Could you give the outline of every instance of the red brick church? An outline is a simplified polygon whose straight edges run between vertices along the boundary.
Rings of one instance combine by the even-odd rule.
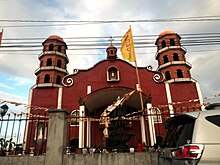
[[[73,69],[73,73],[68,73],[67,68],[69,61],[68,56],[66,53],[67,45],[62,38],[55,35],[52,35],[43,42],[43,51],[39,56],[39,68],[35,69],[36,83],[30,90],[30,105],[33,107],[42,107],[50,109],[63,109],[69,112],[71,119],[69,123],[69,137],[70,145],[82,148],[85,146],[89,147],[93,145],[99,146],[102,142],[104,136],[103,132],[105,125],[99,120],[104,110],[126,94],[138,88],[136,74],[136,68],[131,63],[117,57],[117,48],[111,44],[106,50],[106,59],[96,63],[93,67],[86,69]],[[158,62],[158,69],[153,71],[151,66],[141,67],[137,68],[139,74],[141,85],[144,110],[141,108],[139,93],[135,92],[129,99],[124,102],[122,109],[124,113],[122,117],[130,120],[124,131],[132,134],[129,144],[136,144],[139,139],[151,146],[156,142],[156,137],[165,133],[162,124],[167,118],[181,112],[188,111],[200,110],[201,101],[202,97],[198,82],[191,77],[190,69],[193,67],[186,59],[186,49],[180,44],[181,37],[176,33],[172,31],[164,31],[157,38],[155,44],[157,47],[155,58]],[[43,113],[35,108],[31,108],[30,113]],[[111,132],[111,115],[109,121],[109,133]],[[34,144],[34,139],[28,138],[32,142],[29,142],[30,146]],[[28,136],[37,136],[35,131],[33,135],[29,132]],[[112,118],[118,118],[114,115],[113,113]],[[159,117],[154,114],[160,114]],[[145,113],[138,113],[141,111]],[[109,143],[111,145],[111,138]]]

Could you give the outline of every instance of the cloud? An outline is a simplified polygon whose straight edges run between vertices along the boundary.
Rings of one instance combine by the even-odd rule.
[[[9,93],[5,92],[4,92],[0,90],[0,99],[8,101],[16,101],[18,103],[22,103],[27,104],[27,98],[25,97],[14,94]]]
[[[12,83],[16,86],[21,86],[35,83],[31,80],[23,77],[18,77],[12,76],[8,78],[7,81],[14,82]]]
[[[15,88],[7,85],[3,83],[0,82],[0,88],[5,88],[7,90],[15,90]]]
[[[0,1],[0,15],[1,19],[40,20],[93,20],[134,20],[153,19],[170,18],[198,16],[215,15],[219,15],[220,4],[218,0],[211,0],[207,1],[195,0],[194,1],[188,0],[182,1],[174,0],[170,1],[152,0],[104,0],[79,0],[67,0],[63,1],[53,0],[40,1],[36,0],[31,1],[25,0]],[[165,30],[170,29],[180,34],[188,33],[219,32],[220,21],[204,22],[168,22],[126,23],[102,24],[72,25],[74,26],[58,26],[22,28],[5,28],[4,31],[3,39],[14,38],[43,38],[41,42],[39,39],[39,46],[50,35],[55,34],[65,39],[67,45],[69,45],[68,37],[77,37],[122,36],[128,29],[130,24],[132,25],[133,35],[141,35],[158,34]],[[204,96],[212,95],[219,91],[220,87],[218,81],[220,77],[217,73],[219,69],[218,62],[220,60],[219,51],[214,53],[208,52],[193,52],[197,49],[210,50],[214,47],[201,46],[196,47],[186,47],[188,52],[186,56],[187,60],[192,64],[192,77],[198,80],[201,86]],[[9,81],[18,87],[27,84],[34,84],[36,77],[33,72],[39,67],[38,53],[41,53],[42,47],[40,47],[40,50],[27,52],[22,51],[11,53],[5,53],[0,55],[0,73],[4,73],[12,75]],[[92,66],[99,61],[106,58],[105,50],[87,50],[79,51],[68,50],[66,54],[76,54],[68,56],[70,61],[67,67],[70,73],[72,73],[72,69],[77,68],[82,69],[86,69]],[[154,57],[156,50],[156,46],[153,48],[148,48],[136,49],[138,66],[152,65],[156,70],[157,66],[157,62]],[[79,55],[83,53],[99,54],[97,56]],[[118,51],[118,57],[121,58],[119,48]],[[102,40],[98,38],[95,40],[99,41]],[[4,26],[6,24],[1,22]]]

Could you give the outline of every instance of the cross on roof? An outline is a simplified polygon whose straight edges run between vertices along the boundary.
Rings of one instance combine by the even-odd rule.
[[[107,40],[110,41],[110,42],[112,46],[112,41],[113,41],[115,40],[111,37]]]

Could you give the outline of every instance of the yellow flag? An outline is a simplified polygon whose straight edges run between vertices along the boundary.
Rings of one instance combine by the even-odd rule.
[[[132,35],[131,26],[128,31],[126,33],[122,38],[121,40],[122,44],[121,48],[120,49],[121,52],[124,60],[129,60],[130,62],[134,62],[136,61],[136,57],[134,47],[133,39]]]

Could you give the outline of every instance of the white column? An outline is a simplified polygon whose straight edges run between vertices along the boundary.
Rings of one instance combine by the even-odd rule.
[[[87,118],[87,145],[86,143],[87,147],[91,147],[91,123],[90,118]]]
[[[58,98],[57,109],[62,109],[62,97],[63,89],[61,86],[58,91]]]
[[[150,141],[150,145],[153,146],[156,142],[155,128],[154,123],[154,117],[153,115],[155,114],[152,114],[152,105],[151,103],[147,103],[148,120],[149,127]]]
[[[144,142],[146,145],[146,136],[145,125],[144,118],[142,115],[140,119],[141,128],[141,132],[142,142]]]
[[[31,120],[26,120],[25,126],[25,130],[24,134],[25,134],[23,138],[25,138],[23,145],[23,149],[26,150],[27,141],[28,135],[28,131],[29,121]],[[33,89],[32,87],[29,91],[28,104],[28,109],[27,107],[28,113],[29,114],[30,114],[32,101]],[[29,115],[28,118],[26,119],[29,119]]]
[[[84,118],[85,114],[84,116],[85,111],[85,107],[86,106],[82,105],[80,107],[79,118],[80,116],[79,123],[79,148],[84,148]]]
[[[199,83],[197,81],[195,82],[198,95],[200,104],[202,105],[201,108],[202,111],[206,109],[205,108],[202,95],[201,89]]]
[[[145,122],[144,116],[141,116],[140,119],[141,130],[141,134],[142,142],[146,144],[146,135]],[[140,89],[139,84],[136,84],[136,89],[139,90]]]
[[[166,94],[167,94],[168,105],[170,113],[170,117],[173,117],[174,116],[173,105],[171,104],[172,102],[171,94],[170,89],[169,83],[165,83]]]
[[[87,118],[87,126],[86,135],[87,139],[86,143],[87,147],[91,147],[91,123],[90,118]],[[87,95],[91,93],[92,92],[92,88],[91,85],[88,85],[87,88]]]

